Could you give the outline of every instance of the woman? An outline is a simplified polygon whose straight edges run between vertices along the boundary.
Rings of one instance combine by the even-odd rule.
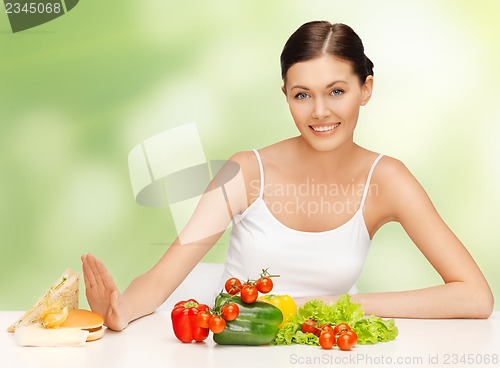
[[[300,304],[313,297],[333,302],[339,294],[350,291],[359,275],[373,236],[383,224],[393,221],[399,222],[419,249],[444,280],[442,285],[411,291],[352,295],[352,300],[362,303],[365,313],[388,317],[437,318],[487,318],[492,312],[493,296],[485,278],[466,249],[439,216],[424,190],[404,165],[396,159],[372,152],[354,143],[353,136],[360,110],[370,99],[373,87],[373,63],[365,56],[363,45],[356,33],[347,25],[325,22],[311,22],[303,25],[289,38],[281,55],[283,92],[300,135],[252,152],[237,153],[229,160],[240,168],[234,179],[224,181],[224,195],[215,195],[213,190],[204,194],[192,219],[157,264],[148,272],[136,278],[121,295],[110,274],[101,262],[91,255],[82,255],[87,297],[91,308],[104,316],[108,328],[121,331],[131,321],[152,312],[163,303],[217,240],[232,220],[233,226],[223,279],[233,276],[246,279],[249,271],[257,272],[264,266],[281,275],[274,291],[292,295]],[[230,164],[217,176],[223,178]]]

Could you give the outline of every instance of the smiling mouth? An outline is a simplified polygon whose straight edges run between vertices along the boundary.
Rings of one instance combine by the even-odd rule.
[[[341,123],[340,122],[333,124],[329,125],[317,126],[309,126],[310,128],[317,132],[326,132],[331,131],[337,128]]]

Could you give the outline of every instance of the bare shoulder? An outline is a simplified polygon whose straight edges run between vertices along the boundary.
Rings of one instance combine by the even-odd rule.
[[[252,151],[240,151],[233,154],[228,160],[228,161],[236,163],[239,167],[243,173],[246,178],[254,179],[259,177],[259,166],[256,154]]]
[[[373,174],[373,180],[380,183],[389,182],[394,182],[394,180],[402,180],[407,179],[414,178],[409,170],[403,162],[393,157],[384,155],[380,160]]]
[[[393,220],[400,220],[401,216],[407,211],[411,203],[430,204],[430,201],[424,189],[403,162],[395,158],[388,156],[383,156],[379,162],[373,174],[372,183],[376,185],[378,194],[376,201],[380,205],[379,208],[384,208],[385,214]]]
[[[248,166],[251,166],[257,164],[256,157],[255,153],[251,151],[240,151],[235,153],[227,160],[234,162],[238,164],[243,168],[248,168]]]
[[[378,185],[382,195],[385,194],[383,199],[395,198],[399,196],[404,196],[413,193],[421,187],[417,180],[403,162],[395,158],[388,156],[383,156],[378,163],[376,168],[373,173],[372,183]]]
[[[259,197],[261,181],[259,165],[256,153],[252,151],[241,151],[232,155],[228,160],[237,164],[242,172],[247,190],[248,204],[250,204]],[[285,153],[290,151],[290,140],[285,140],[262,148],[258,150],[258,154],[261,158],[264,167],[264,171],[269,173],[284,165],[283,157],[288,157],[291,155]]]
[[[259,195],[260,181],[260,173],[258,161],[256,155],[253,151],[240,151],[233,154],[228,160],[229,162],[236,163],[243,176],[245,184],[247,196],[247,203],[249,204],[253,202]]]

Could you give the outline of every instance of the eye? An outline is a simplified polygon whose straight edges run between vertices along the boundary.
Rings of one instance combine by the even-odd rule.
[[[309,95],[303,92],[300,92],[296,94],[295,97],[297,99],[302,100],[307,98],[308,96]]]
[[[339,89],[335,89],[331,91],[331,94],[334,96],[339,96],[343,94],[344,92],[343,90]]]

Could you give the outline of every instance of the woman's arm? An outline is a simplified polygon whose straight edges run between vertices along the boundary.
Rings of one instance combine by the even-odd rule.
[[[354,295],[353,300],[361,302],[366,313],[390,317],[429,318],[487,318],[493,311],[493,296],[486,280],[472,257],[460,241],[444,222],[437,212],[423,188],[404,165],[395,159],[385,157],[379,164],[373,178],[379,189],[377,197],[367,201],[366,206],[376,206],[375,218],[381,223],[393,220],[399,222],[422,253],[445,281],[442,285],[411,291],[365,294]]]
[[[247,183],[243,176],[242,165],[246,165],[248,161],[248,153],[241,153],[233,156],[219,172],[212,181],[207,191],[203,194],[195,211],[188,223],[159,261],[150,270],[134,279],[121,295],[110,273],[106,268],[103,263],[90,254],[82,256],[82,260],[87,299],[92,310],[97,312],[104,317],[106,326],[114,330],[123,330],[131,321],[151,313],[163,303],[218,240],[229,224],[236,213],[240,213],[248,206]]]

